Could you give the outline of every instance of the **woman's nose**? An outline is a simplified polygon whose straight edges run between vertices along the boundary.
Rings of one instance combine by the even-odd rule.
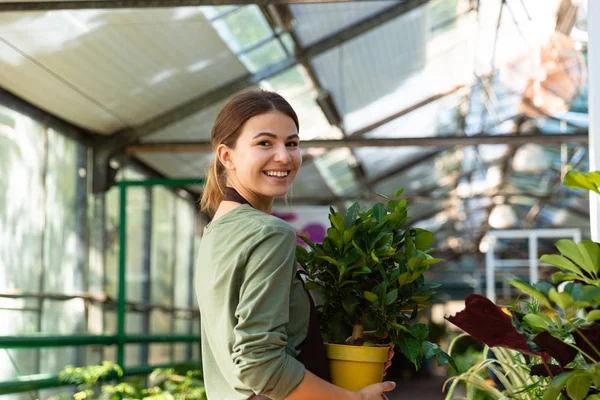
[[[276,151],[275,157],[275,161],[276,161],[283,164],[287,164],[291,162],[291,156],[289,153],[288,149],[284,146],[283,148],[278,148]]]

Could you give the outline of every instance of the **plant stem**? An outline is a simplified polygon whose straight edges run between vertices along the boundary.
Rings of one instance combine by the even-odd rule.
[[[362,324],[358,323],[356,323],[353,327],[352,336],[352,340],[355,341],[363,337],[364,326]]]
[[[551,369],[550,369],[548,364],[542,355],[541,357],[540,357],[544,365],[546,370],[551,378],[554,379],[554,375],[552,374]]]

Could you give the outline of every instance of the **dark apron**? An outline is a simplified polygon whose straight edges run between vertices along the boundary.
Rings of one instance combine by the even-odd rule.
[[[309,292],[305,289],[309,300],[310,306],[309,324],[306,338],[301,345],[301,351],[297,358],[305,367],[309,371],[324,380],[331,382],[325,347],[322,334],[320,327],[314,302]],[[224,200],[237,202],[241,204],[252,205],[234,189],[226,186],[224,194]],[[270,400],[268,397],[260,395],[252,395],[247,400]],[[297,272],[297,279],[300,279],[304,285],[299,272]]]

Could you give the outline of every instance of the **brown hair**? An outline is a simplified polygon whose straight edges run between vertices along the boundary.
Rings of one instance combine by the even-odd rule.
[[[218,115],[211,131],[211,145],[214,153],[220,144],[224,144],[230,148],[234,148],[243,126],[252,117],[272,111],[278,111],[288,116],[292,119],[299,131],[299,123],[297,115],[289,103],[278,93],[262,91],[244,91],[236,94],[223,106]],[[200,203],[201,210],[212,213],[216,210],[222,200],[226,183],[225,169],[215,154],[214,160],[206,176],[205,184]]]

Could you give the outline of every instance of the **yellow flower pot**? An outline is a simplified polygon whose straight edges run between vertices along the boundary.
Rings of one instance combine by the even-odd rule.
[[[382,382],[384,371],[384,366],[388,359],[389,347],[378,347],[356,346],[333,344],[326,344],[326,351],[329,362],[330,374],[334,385],[353,391],[357,391],[371,384]]]

